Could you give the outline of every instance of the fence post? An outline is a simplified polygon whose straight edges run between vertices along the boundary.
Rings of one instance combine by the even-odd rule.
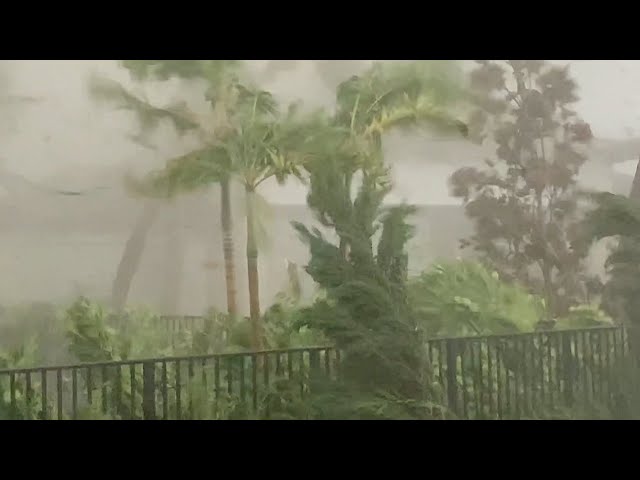
[[[311,350],[309,353],[310,374],[309,375],[309,390],[312,391],[315,382],[318,378],[320,373],[320,352],[316,350]]]
[[[155,364],[152,362],[147,362],[143,364],[143,403],[142,407],[143,411],[143,420],[152,420],[156,419],[155,385]]]
[[[447,362],[446,369],[447,384],[446,386],[448,403],[449,409],[457,415],[458,414],[457,403],[457,357],[457,341],[454,339],[446,339]]]
[[[567,406],[572,406],[573,402],[573,392],[574,374],[573,355],[571,349],[571,339],[568,332],[560,332],[562,345],[563,368],[564,388],[564,393],[565,401]]]

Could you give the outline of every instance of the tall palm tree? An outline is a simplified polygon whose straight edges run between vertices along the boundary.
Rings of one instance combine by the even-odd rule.
[[[452,109],[464,96],[460,74],[454,62],[433,62],[418,61],[406,63],[375,63],[360,75],[352,77],[338,85],[336,99],[337,109],[332,123],[344,132],[344,142],[334,159],[339,161],[344,183],[342,190],[351,197],[354,175],[359,172],[378,182],[388,182],[387,167],[384,162],[382,151],[383,136],[391,130],[404,127],[438,129],[445,132],[466,133],[466,126],[456,118]],[[322,210],[325,196],[330,194],[326,182],[313,181],[309,199],[310,207]],[[340,238],[340,248],[344,256],[348,255],[348,235],[338,231]],[[321,175],[323,169],[321,164],[314,174]],[[325,225],[338,229],[338,225]],[[344,221],[345,226],[353,222]]]
[[[163,120],[168,119],[181,131],[196,132],[204,145],[212,145],[224,138],[229,128],[230,113],[234,111],[242,86],[239,82],[240,61],[196,61],[146,60],[142,61],[122,61],[123,66],[129,70],[137,80],[166,80],[172,77],[201,80],[206,83],[205,97],[212,107],[207,115],[197,115],[178,104],[167,107],[154,106],[144,99],[130,93],[118,83],[100,78],[93,78],[91,85],[92,95],[116,103],[119,107],[136,113],[143,128],[142,134],[147,134]],[[148,202],[126,246],[114,283],[114,305],[120,308],[124,306],[133,276],[138,268],[147,235],[158,213],[159,201]],[[229,177],[222,174],[217,177],[221,193],[221,216],[228,313],[237,315],[237,296],[236,292],[233,232]],[[175,192],[142,189],[143,193],[152,198],[172,196]],[[134,183],[136,192],[140,192],[140,185]],[[136,140],[144,139],[142,135],[135,135]],[[191,155],[198,155],[200,151],[192,151]]]
[[[281,113],[271,95],[266,91],[245,89],[241,93],[241,98],[229,132],[219,144],[204,149],[197,155],[188,155],[171,162],[164,171],[155,173],[150,183],[156,188],[183,189],[197,188],[213,182],[219,182],[221,177],[236,179],[245,190],[247,241],[246,246],[250,317],[253,349],[262,350],[264,343],[261,315],[258,261],[259,256],[258,241],[259,220],[255,212],[260,198],[257,191],[260,185],[272,178],[283,184],[290,175],[302,179],[302,166],[320,150],[329,130],[328,122],[321,113],[302,115],[296,105],[291,106],[286,113]]]

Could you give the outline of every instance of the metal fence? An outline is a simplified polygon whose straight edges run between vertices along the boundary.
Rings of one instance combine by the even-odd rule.
[[[467,419],[503,419],[544,418],[564,409],[606,409],[612,406],[619,391],[618,377],[629,349],[628,339],[624,329],[616,327],[599,327],[579,330],[549,331],[510,335],[431,340],[427,346],[434,374],[443,391],[443,396],[449,408],[457,417]]]
[[[237,416],[244,418],[257,414],[268,416],[268,394],[281,383],[286,382],[287,388],[296,390],[296,394],[303,395],[308,391],[314,374],[332,377],[340,355],[330,347],[311,348],[266,351],[257,353],[224,354],[178,358],[166,358],[7,370],[0,370],[0,419],[213,419]]]
[[[119,418],[124,419],[207,419],[260,416],[269,418],[269,402],[282,385],[298,399],[310,391],[314,374],[335,379],[340,363],[340,352],[330,347],[318,347],[249,353],[225,354],[178,358],[167,358],[0,371],[0,418],[37,419]],[[482,419],[548,418],[551,412],[562,408],[595,407],[609,408],[615,400],[618,390],[617,375],[630,347],[625,330],[615,327],[601,327],[580,330],[550,331],[511,335],[439,339],[430,340],[427,345],[432,371],[441,389],[443,401],[456,418]]]

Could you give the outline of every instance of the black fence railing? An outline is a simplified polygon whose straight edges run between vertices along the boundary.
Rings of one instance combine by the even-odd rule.
[[[245,418],[258,413],[268,417],[268,394],[280,383],[284,382],[302,396],[308,391],[314,374],[333,376],[340,356],[330,347],[311,348],[267,351],[255,353],[224,354],[178,358],[163,358],[36,368],[0,370],[0,419],[211,419],[240,417]]]
[[[498,419],[543,418],[561,409],[584,408],[610,408],[620,390],[617,381],[630,346],[624,329],[616,327],[598,327],[578,330],[543,331],[523,334],[431,340],[427,346],[434,374],[443,391],[443,396],[448,407],[459,419]]]
[[[315,375],[336,379],[341,353],[330,346],[249,353],[237,353],[178,358],[164,358],[0,371],[0,419],[72,419],[95,418],[132,419],[201,419],[269,417],[270,399],[283,394],[284,389],[298,399],[308,393]],[[554,410],[588,407],[608,408],[615,402],[619,387],[618,375],[629,350],[629,342],[624,329],[615,327],[600,327],[580,330],[550,331],[498,336],[436,339],[428,341],[428,354],[435,379],[441,387],[442,401],[457,419],[484,419],[548,418]]]

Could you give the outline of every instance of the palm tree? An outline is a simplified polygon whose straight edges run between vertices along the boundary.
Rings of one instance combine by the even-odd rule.
[[[344,184],[341,189],[350,198],[355,174],[359,172],[378,182],[388,182],[387,168],[382,157],[382,147],[383,135],[394,129],[403,127],[436,128],[446,132],[466,133],[466,125],[454,118],[452,109],[463,97],[459,73],[455,62],[434,62],[419,61],[407,63],[375,63],[360,76],[353,76],[338,86],[336,100],[337,106],[333,124],[344,132],[343,145],[338,149],[339,155],[334,155],[334,160],[339,162]],[[309,206],[321,212],[327,195],[333,195],[328,189],[337,187],[328,185],[326,180],[313,182],[309,198]],[[346,232],[339,232],[339,226],[324,224],[337,229],[340,239],[340,249],[346,257],[349,249]],[[310,174],[321,175],[324,169],[321,165]],[[345,220],[344,224],[354,224]]]
[[[171,162],[164,171],[156,173],[151,182],[153,188],[192,189],[225,179],[233,178],[240,182],[245,191],[247,240],[246,246],[250,317],[253,349],[261,350],[264,345],[261,316],[258,260],[259,256],[258,239],[259,221],[256,214],[256,208],[260,198],[257,191],[260,185],[273,177],[282,185],[290,175],[302,179],[302,166],[323,148],[322,144],[330,130],[328,123],[322,114],[301,115],[296,105],[292,105],[286,113],[280,113],[271,95],[266,91],[245,89],[241,93],[240,103],[231,123],[233,127],[229,130],[223,141],[212,147],[203,149],[198,155],[188,155]]]
[[[185,79],[197,79],[206,82],[205,97],[212,106],[208,115],[201,116],[189,111],[182,105],[177,104],[167,107],[158,107],[141,98],[130,93],[118,83],[100,78],[93,78],[91,85],[92,96],[116,103],[119,107],[136,113],[143,128],[141,134],[133,136],[137,141],[144,140],[144,136],[165,119],[171,120],[179,131],[189,131],[197,133],[204,145],[211,145],[223,138],[228,130],[230,113],[234,110],[239,90],[243,89],[238,80],[240,65],[238,61],[191,61],[152,60],[148,61],[122,61],[123,66],[128,69],[137,80],[166,80],[174,76]],[[160,204],[157,199],[174,195],[174,191],[142,189],[145,195],[156,199],[149,201],[128,241],[114,282],[113,301],[115,308],[124,307],[133,276],[138,268],[147,235],[157,216]],[[237,312],[233,232],[229,177],[223,174],[217,177],[221,193],[221,216],[228,313],[235,316]],[[140,185],[132,182],[135,191],[141,192]],[[192,151],[191,155],[198,155],[200,151]]]

